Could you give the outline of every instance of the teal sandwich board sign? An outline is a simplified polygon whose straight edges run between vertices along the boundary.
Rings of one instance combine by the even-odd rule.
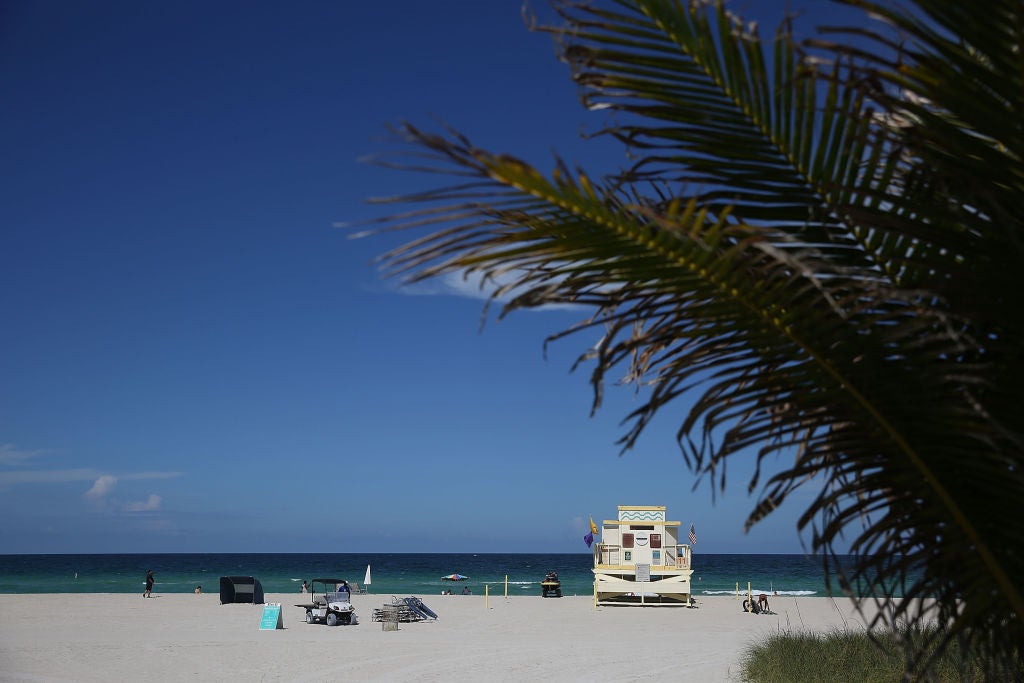
[[[264,605],[261,618],[260,626],[260,630],[270,630],[283,629],[284,627],[280,603],[269,603]]]

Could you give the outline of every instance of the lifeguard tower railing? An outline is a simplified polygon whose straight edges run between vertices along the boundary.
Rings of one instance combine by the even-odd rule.
[[[691,568],[692,554],[691,545],[674,545],[661,548],[662,564],[651,564],[651,569],[669,570],[673,569],[686,570]],[[620,544],[597,543],[594,547],[595,568],[615,568],[635,565],[634,561],[624,562],[623,548]]]

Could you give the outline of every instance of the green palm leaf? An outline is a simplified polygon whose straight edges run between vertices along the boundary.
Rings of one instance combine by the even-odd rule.
[[[428,207],[385,220],[391,227],[439,229],[383,257],[392,274],[421,279],[452,272],[477,272],[511,298],[505,310],[567,302],[592,307],[594,314],[560,336],[596,326],[604,335],[578,362],[590,364],[597,408],[608,373],[621,372],[644,391],[621,443],[629,450],[661,407],[680,400],[693,400],[678,433],[684,456],[695,471],[725,486],[724,462],[733,457],[757,457],[758,471],[749,487],[762,495],[747,524],[754,524],[809,481],[820,491],[800,520],[829,566],[848,542],[859,559],[844,579],[883,599],[899,587],[906,597],[888,616],[917,620],[914,597],[935,598],[926,614],[939,617],[941,639],[962,638],[997,668],[1018,663],[1024,635],[1024,598],[1012,579],[1023,570],[1024,526],[1004,520],[1024,489],[1021,435],[1014,419],[1022,408],[1019,353],[1022,326],[1020,298],[1020,221],[1012,211],[1024,185],[1018,33],[1004,32],[985,53],[946,37],[961,28],[969,41],[980,40],[991,20],[951,2],[921,2],[927,21],[863,3],[911,35],[913,46],[898,54],[881,32],[845,29],[879,46],[876,53],[821,39],[799,47],[784,25],[770,55],[758,36],[718,5],[638,0],[607,7],[559,5],[570,29],[558,35],[588,107],[615,111],[618,124],[607,131],[631,147],[640,160],[619,177],[599,183],[559,165],[549,178],[516,159],[479,150],[457,134],[438,136],[407,125],[403,133],[427,157],[423,168],[467,178],[464,184],[413,197]],[[1024,23],[1020,3],[1003,3],[1000,16]],[[809,58],[806,49],[833,55],[829,62]],[[769,464],[773,474],[762,485],[760,469]],[[779,470],[778,455],[793,459]]]

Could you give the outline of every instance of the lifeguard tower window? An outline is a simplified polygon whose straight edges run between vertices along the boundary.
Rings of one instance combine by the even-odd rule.
[[[634,534],[630,533],[622,533],[622,548],[634,548]]]
[[[662,548],[661,534],[657,533],[651,533],[650,536],[650,548]]]

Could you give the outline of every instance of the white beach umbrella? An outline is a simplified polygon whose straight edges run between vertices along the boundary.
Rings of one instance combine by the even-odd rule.
[[[368,563],[366,570],[364,578],[364,587],[368,588],[371,584],[371,569]]]

